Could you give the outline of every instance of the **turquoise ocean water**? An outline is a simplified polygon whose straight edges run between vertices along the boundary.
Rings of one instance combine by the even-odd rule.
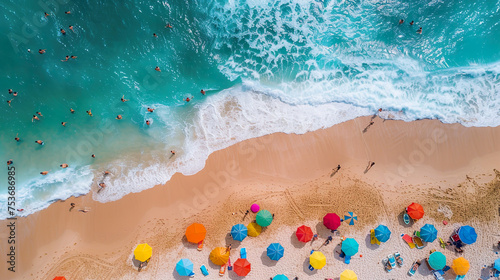
[[[1,75],[0,154],[3,160],[13,159],[17,172],[17,208],[24,208],[22,216],[45,208],[53,201],[89,192],[102,179],[102,170],[109,170],[114,174],[105,179],[108,188],[93,197],[100,201],[116,200],[128,193],[140,191],[168,181],[175,172],[193,174],[200,170],[209,154],[239,141],[275,132],[301,133],[326,127],[360,116],[372,114],[383,107],[391,117],[407,120],[435,118],[447,123],[458,122],[468,126],[496,126],[500,124],[500,0],[420,1],[305,1],[301,0],[137,1],[72,0],[30,1],[5,0],[1,1],[0,36]],[[0,193],[1,218],[6,218],[7,191]],[[41,112],[40,121],[31,122],[34,112]],[[7,171],[0,173],[0,181],[7,183]],[[8,88],[19,93],[17,98],[8,93]],[[78,57],[62,63],[66,55]],[[64,170],[58,166],[67,162],[70,167]],[[44,140],[45,146],[37,145],[34,140]],[[156,109],[154,113],[147,113],[148,106]],[[190,103],[182,100],[187,97],[194,97]],[[46,49],[46,53],[40,55],[37,49]],[[176,157],[171,157],[170,150],[177,151]],[[40,175],[40,171],[50,171],[47,176]],[[93,118],[84,112],[91,109]],[[423,28],[422,35],[416,32],[419,27]],[[119,101],[123,94],[128,102]],[[169,22],[174,28],[164,28]],[[16,133],[22,139],[15,142]],[[122,120],[114,119],[120,113]]]

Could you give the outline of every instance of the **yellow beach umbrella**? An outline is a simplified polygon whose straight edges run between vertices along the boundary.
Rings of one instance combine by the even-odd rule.
[[[152,248],[146,243],[142,244],[139,244],[134,251],[134,253],[135,259],[140,260],[138,261],[144,262],[149,259],[152,255]]]
[[[319,269],[323,268],[326,264],[326,258],[324,254],[322,252],[318,251],[314,251],[313,254],[310,255],[310,262],[311,266],[315,269]]]
[[[210,254],[209,257],[212,262],[216,265],[221,265],[221,266],[227,263],[229,259],[230,251],[226,249],[228,248],[222,247],[218,247],[214,249],[213,249]]]
[[[261,234],[262,228],[262,227],[256,223],[250,223],[247,227],[247,232],[248,236],[256,237]]]
[[[343,271],[340,276],[340,280],[357,280],[358,278],[354,271],[346,269],[346,270]]]
[[[452,267],[454,271],[457,275],[466,275],[470,268],[470,266],[469,261],[462,257],[456,258],[458,259],[453,260]]]

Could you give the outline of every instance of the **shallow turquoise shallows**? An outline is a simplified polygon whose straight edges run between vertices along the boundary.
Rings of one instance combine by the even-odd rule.
[[[138,192],[169,180],[175,172],[193,174],[201,169],[210,153],[246,139],[276,132],[299,133],[330,126],[359,116],[372,114],[382,107],[384,117],[408,120],[436,118],[444,122],[459,122],[469,126],[497,126],[500,122],[500,24],[499,1],[330,1],[279,0],[275,1],[123,1],[85,0],[22,1],[5,0],[0,2],[3,15],[0,19],[1,88],[0,151],[2,160],[12,159],[16,168],[16,208],[25,209],[17,214],[26,215],[47,207],[51,202],[98,189],[98,184],[103,181],[107,187],[92,196],[101,202],[116,200],[131,192]],[[6,207],[7,193],[0,194],[0,206]],[[0,172],[0,181],[7,182],[7,172]],[[31,120],[37,111],[41,113],[40,120]],[[6,218],[6,211],[0,211],[0,218]],[[64,162],[70,166],[65,169],[60,167]],[[49,171],[48,176],[39,175],[43,171]],[[103,176],[105,169],[113,174]],[[8,88],[18,93],[15,98]]]

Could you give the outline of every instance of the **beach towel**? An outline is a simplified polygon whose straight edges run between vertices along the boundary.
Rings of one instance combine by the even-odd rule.
[[[407,234],[402,234],[401,236],[403,240],[407,242],[407,243],[411,249],[415,248],[415,244],[413,242],[412,238]]]

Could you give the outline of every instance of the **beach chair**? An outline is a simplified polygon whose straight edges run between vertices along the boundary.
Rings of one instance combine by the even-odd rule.
[[[202,250],[203,246],[203,240],[199,242],[198,245],[197,250],[200,251]]]
[[[344,260],[344,261],[346,264],[350,264],[351,256],[349,256],[345,255]]]
[[[403,259],[400,254],[399,252],[396,252],[394,255],[398,266],[401,267],[403,266]]]
[[[414,235],[412,239],[417,249],[421,249],[424,248],[424,244],[420,237],[419,237],[415,235]]]
[[[465,275],[457,275],[455,279],[456,280],[461,280],[465,279]]]
[[[445,280],[442,276],[442,274],[438,271],[434,270],[433,272],[432,270],[432,275],[434,276],[436,280]]]
[[[417,270],[418,268],[421,264],[418,260],[414,262],[412,266],[408,272],[409,277],[410,276],[413,276]]]
[[[208,276],[209,274],[207,268],[204,266],[206,265],[202,265],[200,268],[201,271],[204,276]]]
[[[246,248],[241,248],[240,251],[240,258],[245,259],[247,258],[247,255]]]
[[[382,243],[375,237],[375,233],[374,229],[371,229],[370,232],[370,240],[371,244],[375,244],[379,245]]]
[[[219,271],[219,276],[224,276],[226,269],[226,264],[225,264],[223,265],[222,265]]]

